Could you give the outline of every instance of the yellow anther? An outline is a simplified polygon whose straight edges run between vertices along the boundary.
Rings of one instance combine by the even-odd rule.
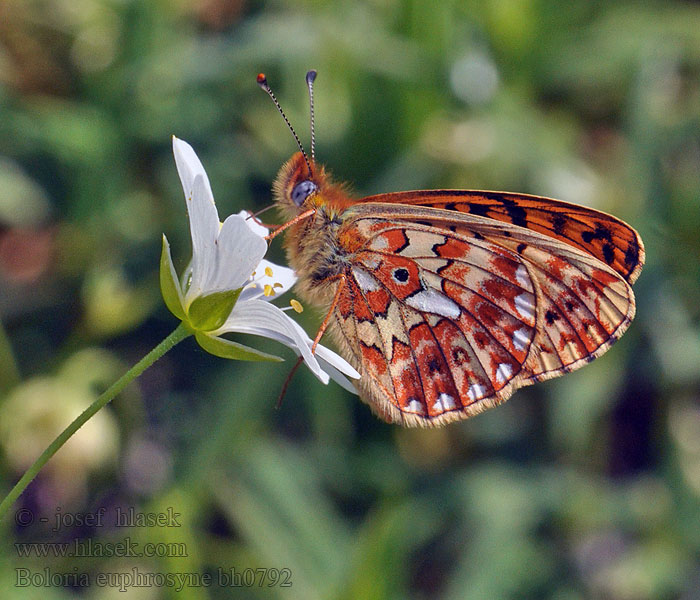
[[[266,276],[271,277],[273,276],[273,272],[271,268],[272,267],[266,266],[264,271]]]
[[[275,282],[273,285],[274,288],[282,288],[283,286],[284,285],[278,282]]]
[[[298,313],[302,313],[303,312],[303,308],[302,304],[295,299],[290,299],[290,304],[294,311]]]
[[[268,297],[272,296],[276,293],[275,292],[272,286],[268,284],[267,283],[264,287],[264,296]]]

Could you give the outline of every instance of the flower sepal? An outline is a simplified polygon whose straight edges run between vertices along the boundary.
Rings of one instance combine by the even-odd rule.
[[[165,235],[163,235],[162,242],[162,250],[160,262],[160,275],[159,273],[161,292],[162,296],[167,307],[174,316],[182,321],[186,321],[186,317],[185,310],[183,306],[184,300],[181,291],[176,271],[172,261],[169,244]]]
[[[283,358],[273,355],[265,353],[250,347],[219,337],[214,337],[198,331],[195,331],[195,339],[202,349],[209,353],[222,358],[247,361],[257,361],[280,362],[284,360]]]
[[[187,310],[187,319],[190,325],[195,331],[210,332],[219,329],[224,324],[231,313],[240,295],[242,288],[217,292],[195,298]]]

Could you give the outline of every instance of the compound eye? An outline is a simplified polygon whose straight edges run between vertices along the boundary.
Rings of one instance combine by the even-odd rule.
[[[303,203],[310,195],[318,190],[318,186],[311,180],[305,180],[296,185],[293,189],[291,196],[292,200],[297,207],[301,206]]]

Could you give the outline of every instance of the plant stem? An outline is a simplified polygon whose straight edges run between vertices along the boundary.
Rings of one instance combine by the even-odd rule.
[[[178,343],[190,335],[191,332],[182,322],[177,328],[101,395],[72,422],[45,450],[25,473],[0,504],[0,519],[1,521],[8,510],[51,457],[64,445],[66,441],[94,415],[115,397],[131,382]]]
[[[2,323],[0,321],[0,392],[6,392],[19,383],[21,379],[20,374],[9,339]]]

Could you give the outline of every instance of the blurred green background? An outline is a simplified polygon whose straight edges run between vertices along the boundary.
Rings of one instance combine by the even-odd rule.
[[[0,527],[0,586],[3,598],[88,599],[328,598],[700,599],[700,4],[688,2],[510,0],[423,2],[406,0],[273,2],[213,0],[3,0],[0,14],[0,496],[61,427],[177,325],[160,300],[157,277],[161,233],[167,232],[180,270],[190,257],[187,218],[171,151],[172,133],[193,144],[209,174],[221,215],[268,205],[275,172],[296,147],[255,77],[262,70],[308,147],[306,69],[317,68],[317,157],[359,194],[420,188],[506,189],[555,197],[609,211],[635,225],[646,243],[648,261],[639,281],[637,318],[626,335],[602,358],[574,374],[519,391],[507,404],[471,420],[436,431],[411,431],[382,423],[356,398],[300,370],[280,411],[275,409],[276,396],[291,366],[229,362],[205,354],[190,339],[177,347],[94,419],[43,471]],[[179,526],[115,527],[116,508],[146,513],[180,512]],[[101,556],[95,545],[156,543],[157,558]],[[59,546],[40,546],[49,556],[20,556],[27,542],[83,544],[85,557],[61,556]],[[267,574],[263,585],[219,586],[219,571],[230,571]],[[168,586],[165,574],[210,574],[212,585]],[[152,577],[121,592],[114,575],[135,573]],[[307,310],[299,317],[308,332],[315,333],[323,313]],[[283,349],[264,340],[242,340],[276,354]],[[78,521],[104,510],[100,523]],[[268,257],[283,260],[278,241]]]

